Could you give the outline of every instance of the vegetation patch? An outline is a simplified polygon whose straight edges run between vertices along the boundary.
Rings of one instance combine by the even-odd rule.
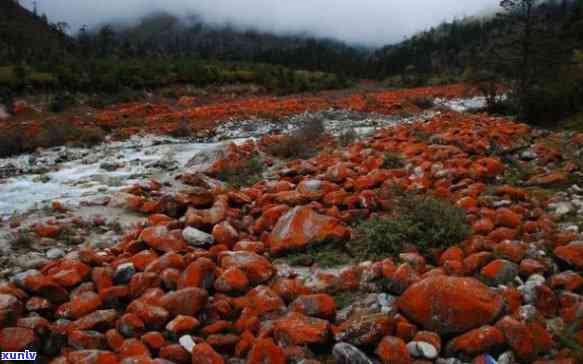
[[[325,127],[322,119],[316,118],[310,118],[299,128],[289,135],[285,136],[281,140],[276,143],[271,144],[266,147],[266,152],[276,157],[284,159],[303,158],[310,158],[317,154],[325,133]]]
[[[405,166],[405,162],[404,158],[400,155],[395,153],[387,152],[384,155],[383,163],[382,167],[386,169],[399,169],[404,167]]]
[[[428,256],[432,249],[442,249],[462,241],[469,235],[470,229],[466,221],[466,216],[463,210],[452,205],[447,201],[430,197],[418,196],[406,194],[397,198],[395,213],[393,217],[369,219],[358,224],[357,230],[359,238],[351,243],[349,250],[361,260],[371,259],[378,260],[382,258],[399,254],[406,243],[414,244],[421,254]]]
[[[253,157],[253,158],[243,161],[236,166],[232,166],[225,169],[217,174],[217,178],[225,182],[234,187],[238,188],[252,185],[258,182],[262,179],[262,175],[264,171],[264,163],[257,157]]]
[[[323,243],[319,244],[313,244],[307,247],[305,250],[292,253],[280,259],[293,266],[309,266],[316,264],[322,268],[331,268],[354,263],[354,258],[347,249],[346,245],[338,243]]]
[[[407,101],[411,103],[416,106],[422,110],[427,110],[432,108],[435,106],[435,102],[433,98],[432,97],[424,96],[415,96],[407,99]]]
[[[24,135],[18,126],[2,130],[0,134],[0,158],[23,153],[31,152],[39,148],[48,148],[68,144],[72,144],[82,146],[91,146],[103,142],[105,138],[105,133],[101,128],[95,127],[87,127],[79,128],[68,122],[52,122],[42,126],[41,130],[32,137]]]

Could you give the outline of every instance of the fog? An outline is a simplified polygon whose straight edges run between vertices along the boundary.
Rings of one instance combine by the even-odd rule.
[[[179,16],[198,14],[204,21],[215,24],[229,24],[241,27],[281,34],[296,33],[308,33],[316,36],[332,38],[350,43],[376,46],[398,42],[405,37],[439,23],[444,20],[482,13],[495,8],[500,0],[99,0],[36,0],[39,13],[45,13],[51,22],[62,21],[69,23],[73,32],[83,25],[94,26],[107,22],[131,21],[155,11],[166,11]],[[33,0],[20,0],[26,6],[31,9]]]

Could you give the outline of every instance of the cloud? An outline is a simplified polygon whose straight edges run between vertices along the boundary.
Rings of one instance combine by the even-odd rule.
[[[113,20],[120,21],[132,20],[156,11],[165,11],[178,15],[186,16],[195,13],[207,22],[220,24],[227,23],[247,28],[278,33],[308,33],[322,37],[329,37],[348,42],[372,45],[382,45],[396,42],[411,34],[437,24],[441,21],[478,13],[496,6],[500,0],[304,0],[98,0],[37,0],[39,12],[46,13],[51,21],[67,21],[73,30],[85,24],[90,26]],[[33,0],[21,0],[30,9]]]

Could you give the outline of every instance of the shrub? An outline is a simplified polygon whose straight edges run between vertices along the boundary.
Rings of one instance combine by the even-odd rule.
[[[74,105],[76,101],[73,95],[66,92],[60,92],[52,96],[51,101],[49,105],[49,110],[52,112],[57,113],[65,111],[68,108]]]
[[[0,130],[0,157],[7,157],[12,155],[19,154],[24,152],[24,146],[25,140],[22,131],[15,128],[6,129]]]
[[[342,146],[347,146],[353,143],[358,139],[358,135],[354,129],[353,128],[349,128],[341,133],[338,137],[338,143]]]
[[[95,145],[101,143],[105,140],[105,133],[102,128],[96,127],[85,127],[87,128],[82,128],[78,130],[78,135],[77,139],[80,144],[84,146],[90,146]]]
[[[307,158],[311,157],[317,153],[318,147],[325,133],[325,129],[323,121],[317,118],[310,118],[298,129],[291,134],[285,137],[277,143],[269,145],[266,149],[268,153],[277,157],[285,159],[298,158]]]
[[[435,105],[434,99],[430,97],[426,96],[415,96],[407,99],[408,101],[423,110],[432,109]]]
[[[234,187],[240,188],[240,187],[252,185],[261,180],[264,169],[264,165],[260,159],[255,157],[242,162],[241,164],[233,168],[227,168],[217,174],[218,178],[223,181]]]
[[[441,249],[460,242],[468,236],[470,230],[467,224],[464,210],[455,207],[446,201],[430,197],[422,197],[405,194],[397,199],[396,216],[389,218],[373,218],[359,224],[357,229],[360,238],[353,244],[352,249],[357,256],[377,259],[384,256],[396,255],[401,251],[404,244],[409,243],[416,245],[421,253],[428,257],[432,249]]]
[[[192,136],[193,132],[188,123],[186,119],[181,119],[181,121],[179,122],[177,127],[169,133],[172,137],[179,138],[187,138]]]
[[[405,163],[403,158],[399,155],[394,153],[386,152],[384,155],[383,168],[388,169],[398,169],[404,167]]]

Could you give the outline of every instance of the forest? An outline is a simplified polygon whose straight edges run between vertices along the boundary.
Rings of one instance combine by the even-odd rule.
[[[453,20],[414,35],[400,43],[377,49],[355,46],[331,39],[323,39],[300,35],[277,35],[225,25],[207,25],[195,15],[182,19],[164,12],[153,13],[134,24],[107,24],[91,29],[71,30],[66,23],[48,23],[46,16],[24,9],[14,0],[3,1],[0,16],[0,86],[7,92],[64,92],[123,93],[130,95],[132,90],[149,89],[180,83],[202,86],[236,83],[259,84],[269,91],[282,94],[348,87],[358,79],[373,79],[391,87],[407,87],[444,84],[461,81],[473,83],[486,94],[499,91],[497,86],[516,87],[516,83],[522,83],[520,100],[508,98],[505,103],[491,103],[490,108],[499,112],[519,114],[524,119],[536,123],[551,123],[579,113],[582,95],[583,2],[579,0],[545,1],[527,1],[531,9],[527,14],[517,8],[516,1],[504,1],[511,11],[482,17],[471,17]]]

